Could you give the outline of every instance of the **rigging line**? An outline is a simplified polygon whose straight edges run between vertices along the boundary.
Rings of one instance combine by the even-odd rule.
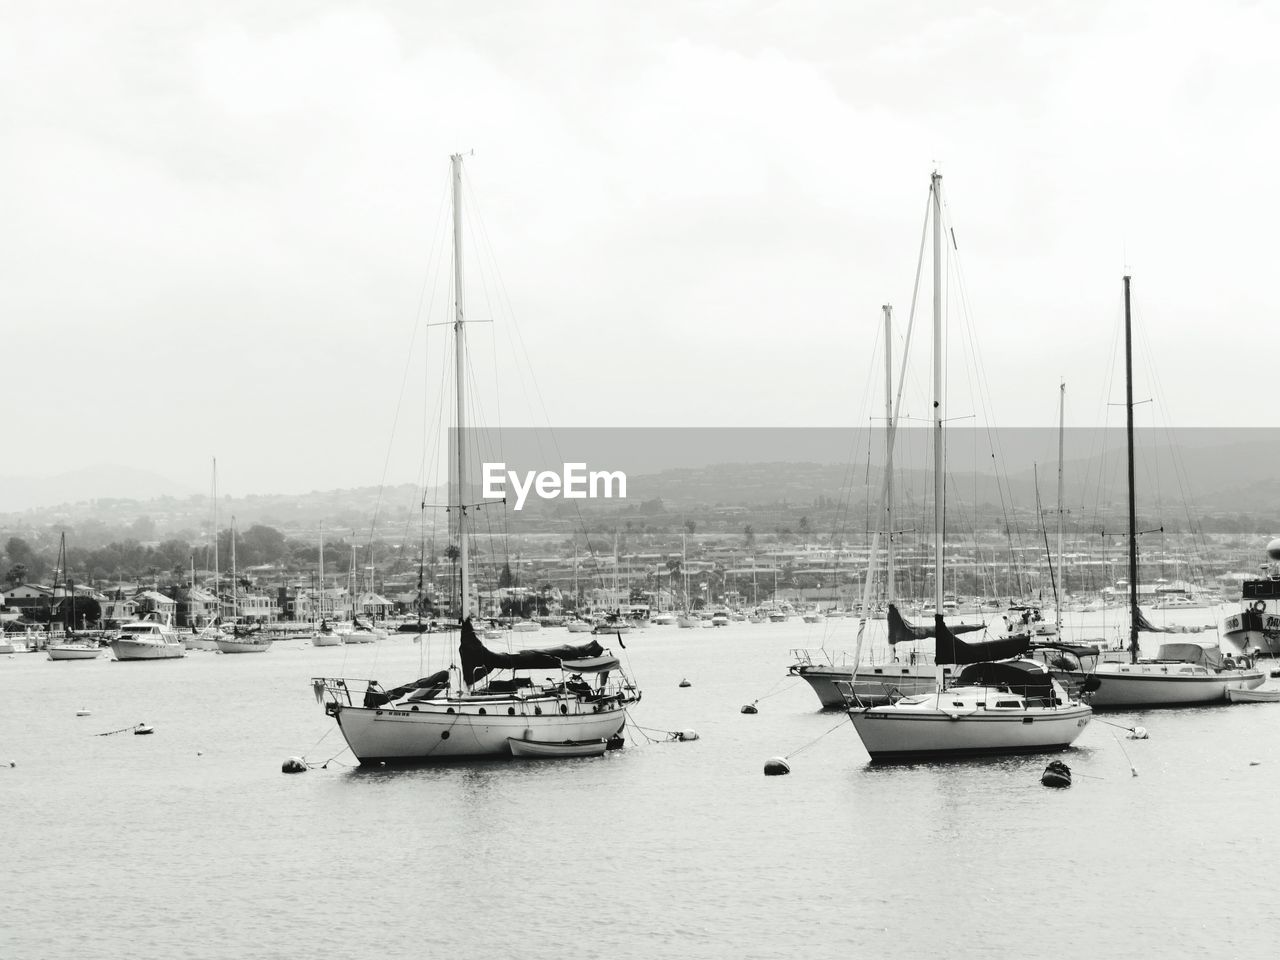
[[[790,759],[800,753],[809,748],[835,731],[845,725],[849,720],[849,716],[846,712],[840,721],[835,725],[823,733],[788,754],[784,755],[784,759]]]

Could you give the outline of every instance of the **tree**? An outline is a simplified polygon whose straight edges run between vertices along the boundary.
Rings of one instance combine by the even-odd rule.
[[[15,587],[25,582],[27,577],[27,567],[25,563],[18,562],[14,564],[8,571],[5,576],[5,580],[11,587]]]
[[[689,535],[693,535],[696,530],[696,522],[692,519],[684,521],[684,528]]]
[[[802,516],[798,525],[798,532],[802,535],[807,535],[811,532],[811,528],[809,520],[807,516]]]
[[[755,534],[753,526],[751,524],[747,524],[744,529],[744,544],[749,549],[755,546]]]
[[[508,588],[514,585],[514,579],[509,562],[505,562],[499,576],[498,583],[499,588]]]

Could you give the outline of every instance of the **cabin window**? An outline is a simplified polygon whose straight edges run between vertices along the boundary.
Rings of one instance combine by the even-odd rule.
[[[965,702],[961,701],[952,701],[952,705],[956,707],[963,707]]]
[[[996,702],[995,706],[999,708],[1016,708],[1022,705],[1017,700],[1002,700]]]

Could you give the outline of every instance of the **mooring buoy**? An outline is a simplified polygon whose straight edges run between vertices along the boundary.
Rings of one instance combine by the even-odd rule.
[[[743,705],[739,713],[753,715],[759,713],[758,709],[754,703],[751,704]]]
[[[686,679],[681,680],[678,685],[680,688],[684,688],[691,687],[691,682]]]
[[[139,723],[133,730],[134,735],[149,735],[154,733],[154,728],[144,723]]]
[[[1064,762],[1055,760],[1050,762],[1042,773],[1041,782],[1045,787],[1071,787],[1072,779],[1071,770]]]
[[[1128,738],[1135,740],[1142,740],[1149,739],[1149,734],[1145,727],[1137,726],[1132,729]]]
[[[786,759],[781,757],[771,758],[765,762],[763,771],[766,776],[773,776],[786,775],[790,773],[790,767]]]
[[[76,717],[86,717],[91,715],[90,711],[83,709],[76,711]]]
[[[305,761],[299,757],[291,757],[282,763],[282,773],[300,773],[305,772],[309,769]]]
[[[671,735],[671,740],[679,742],[684,742],[695,741],[699,739],[699,734],[693,730],[674,731]]]

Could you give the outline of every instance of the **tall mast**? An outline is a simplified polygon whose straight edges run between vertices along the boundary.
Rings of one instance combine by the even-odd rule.
[[[1064,545],[1063,532],[1064,464],[1063,451],[1065,394],[1066,386],[1063,381],[1060,386],[1058,465],[1057,514],[1057,542],[1056,547],[1058,570],[1058,588],[1055,606],[1056,610],[1055,622],[1058,639],[1061,640],[1062,622],[1062,600],[1065,595],[1065,568],[1063,563]]]
[[[231,519],[230,537],[231,541],[230,545],[232,577],[233,617],[233,625],[238,619],[238,578],[236,564],[236,521],[234,515]]]
[[[1133,402],[1130,276],[1124,275],[1126,392],[1126,418],[1128,473],[1129,583],[1130,605],[1130,648],[1131,662],[1137,663],[1139,650],[1138,633],[1138,565],[1137,561]]]
[[[893,309],[888,303],[883,306],[885,353],[885,415],[886,421],[885,440],[886,502],[886,562],[887,566],[886,579],[886,603],[895,602],[894,565],[894,507],[892,477],[893,471],[893,422],[891,314]]]
[[[319,544],[318,571],[318,581],[319,585],[318,594],[318,607],[316,619],[322,620],[324,613],[324,547],[323,522],[321,521],[319,528],[320,539]]]
[[[217,516],[216,456],[212,460],[213,524],[213,562],[215,582],[214,587],[214,594],[216,606],[215,621],[220,621],[222,611],[220,593],[220,572],[218,546],[219,534]]]
[[[935,607],[936,616],[941,618],[944,605],[943,589],[944,485],[943,456],[942,358],[942,272],[941,255],[942,233],[940,190],[942,176],[935,171],[931,177],[931,187],[933,214],[933,396],[934,434],[933,455],[934,459],[935,551],[934,565]]]
[[[459,554],[461,595],[459,621],[465,621],[470,614],[469,603],[468,549],[465,496],[466,488],[465,429],[465,355],[463,289],[461,179],[462,154],[453,154],[451,158],[452,186],[455,329],[456,434]]]

